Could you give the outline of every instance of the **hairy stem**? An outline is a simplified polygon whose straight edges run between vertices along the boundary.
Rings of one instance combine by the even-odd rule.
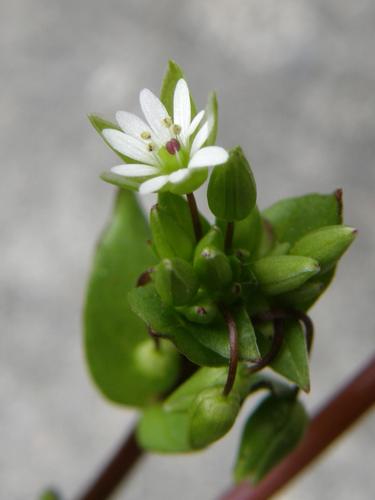
[[[199,241],[202,237],[202,228],[199,214],[195,197],[193,193],[189,193],[186,195],[191,214],[192,222],[195,235],[196,241]]]
[[[227,396],[232,390],[236,375],[238,362],[238,336],[237,327],[234,319],[231,313],[228,308],[221,304],[220,308],[228,329],[230,352],[230,357],[228,369],[228,374],[225,386],[223,390],[223,395]]]
[[[246,481],[235,487],[221,497],[221,500],[267,500],[278,492],[323,452],[367,411],[375,402],[375,355],[367,365],[320,410],[312,420],[306,433],[299,446],[268,474],[259,484],[254,486]]]

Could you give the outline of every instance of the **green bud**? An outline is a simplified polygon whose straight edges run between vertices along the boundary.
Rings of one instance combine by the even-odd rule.
[[[186,306],[180,309],[180,311],[189,321],[200,324],[209,324],[213,322],[218,315],[218,311],[217,307],[214,303],[210,302],[204,302],[204,303],[193,305],[195,306]]]
[[[228,221],[237,221],[246,218],[254,207],[256,202],[256,188],[255,181],[250,166],[239,146],[230,151],[230,155],[228,160],[225,164],[216,166],[213,170],[209,182],[207,194],[209,207],[216,217]]]
[[[357,231],[353,228],[341,225],[334,225],[320,228],[307,234],[296,242],[291,249],[289,253],[293,255],[298,255],[310,257],[318,261],[323,271],[328,269],[337,262],[353,241],[356,235]]]
[[[153,244],[160,258],[169,258],[178,257],[187,260],[192,258],[195,246],[194,236],[189,227],[183,227],[179,224],[175,214],[170,214],[157,205],[152,207],[150,214],[150,226],[152,234]]]
[[[201,282],[207,288],[211,290],[218,290],[229,285],[232,280],[232,272],[229,260],[223,252],[213,247],[208,246],[203,248],[199,254],[196,254],[194,261],[194,267]]]
[[[156,290],[164,303],[168,305],[180,306],[188,304],[194,297],[198,289],[198,282],[193,267],[187,262],[178,258],[172,259],[163,259],[156,267],[152,275]]]
[[[55,491],[56,490],[49,489],[42,492],[43,493],[39,496],[39,500],[60,500],[61,498],[60,494]]]
[[[189,434],[191,446],[195,449],[200,449],[205,447],[225,435],[230,429],[234,423],[238,414],[240,407],[240,400],[238,394],[233,392],[228,396],[222,396],[223,387],[213,387],[204,390],[199,394],[191,406],[190,411],[190,425]]]
[[[207,246],[216,248],[222,251],[224,250],[224,238],[222,230],[217,226],[215,224],[199,242],[196,247],[195,254],[196,256],[200,254],[203,250]]]
[[[256,277],[262,290],[269,295],[275,295],[287,292],[296,289],[313,276],[319,272],[320,268],[318,262],[308,257],[286,255],[281,256],[275,256],[265,257],[255,262],[253,269]]]
[[[152,338],[145,340],[136,346],[133,356],[133,361],[137,372],[143,381],[148,381],[154,385],[156,391],[162,391],[168,388],[173,381],[177,378],[180,366],[180,358],[178,352],[170,342],[161,340],[157,348]]]

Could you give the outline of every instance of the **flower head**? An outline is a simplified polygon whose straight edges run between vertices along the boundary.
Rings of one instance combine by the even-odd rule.
[[[173,118],[169,115],[163,103],[149,89],[143,89],[140,93],[140,103],[145,120],[129,112],[121,111],[116,112],[116,119],[121,129],[105,128],[102,132],[104,137],[111,147],[131,160],[131,162],[112,167],[111,172],[118,175],[139,181],[139,192],[143,194],[165,190],[171,191],[178,194],[183,194],[197,189],[207,178],[208,168],[227,162],[228,154],[224,148],[216,146],[204,146],[214,125],[214,116],[206,116],[206,112],[202,111],[191,117],[191,103],[189,90],[185,79],[180,79],[176,85],[173,98]]]

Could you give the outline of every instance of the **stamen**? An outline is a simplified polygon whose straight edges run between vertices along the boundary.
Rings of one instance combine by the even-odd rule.
[[[147,140],[151,139],[151,135],[150,132],[146,131],[143,131],[140,135],[142,139]]]
[[[172,126],[173,123],[171,118],[170,117],[166,117],[162,120],[162,124],[166,127],[168,128]]]
[[[172,155],[174,155],[179,151],[181,147],[180,144],[177,139],[174,138],[167,142],[165,146],[167,151]]]
[[[148,146],[147,147],[148,151],[150,151],[151,152],[156,150],[156,145],[154,143],[150,143],[146,145]]]
[[[181,132],[181,128],[178,124],[174,124],[173,123],[172,130],[175,135],[179,135]]]

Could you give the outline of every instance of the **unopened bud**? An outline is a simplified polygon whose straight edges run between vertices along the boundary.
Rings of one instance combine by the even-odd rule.
[[[172,259],[164,259],[155,267],[155,271],[151,274],[154,282],[156,290],[164,303],[168,305],[181,306],[187,304],[192,300],[196,293],[198,288],[198,282],[193,267],[187,262],[178,258]]]

